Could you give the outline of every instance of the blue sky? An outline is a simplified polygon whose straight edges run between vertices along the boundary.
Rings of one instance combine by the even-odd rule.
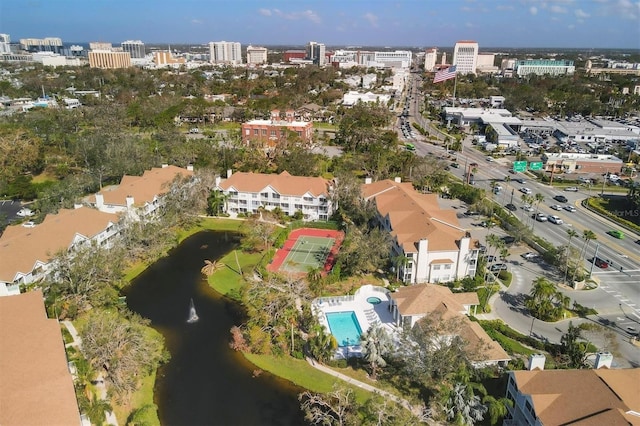
[[[318,0],[314,1],[296,0],[264,1],[246,0],[4,0],[0,2],[0,33],[8,33],[14,42],[21,38],[61,37],[66,42],[110,41],[116,43],[130,39],[140,39],[147,43],[186,43],[197,44],[223,40],[258,45],[294,44],[302,45],[312,40],[331,45],[443,47],[452,46],[459,40],[476,40],[483,47],[523,47],[640,48],[640,0]]]

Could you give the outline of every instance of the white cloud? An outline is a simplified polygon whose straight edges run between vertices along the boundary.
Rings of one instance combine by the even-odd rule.
[[[568,10],[564,7],[558,5],[554,5],[550,7],[551,12],[556,13],[566,13],[567,11]]]
[[[515,9],[514,6],[510,5],[498,5],[496,9],[502,11],[509,10],[513,10]]]
[[[471,7],[467,6],[464,6],[460,8],[463,12],[471,12],[473,9]]]
[[[367,20],[372,27],[378,27],[378,17],[372,13],[371,12],[367,12],[364,16],[365,20]]]
[[[529,9],[530,14],[532,15],[536,15],[538,11],[538,10],[535,6],[531,6]]]
[[[571,24],[569,26],[568,24],[568,29],[571,30],[575,29],[575,25]]]
[[[576,9],[574,12],[574,13],[576,17],[582,19],[587,18],[591,15],[581,10],[583,9]]]
[[[322,22],[322,20],[316,12],[312,10],[306,10],[297,12],[293,12],[285,13],[278,9],[274,8],[275,9],[259,9],[259,13],[264,16],[276,16],[288,20],[298,20],[305,19],[318,24]]]
[[[203,22],[202,20],[198,19],[193,19],[192,18],[191,23],[196,24],[202,24]]]

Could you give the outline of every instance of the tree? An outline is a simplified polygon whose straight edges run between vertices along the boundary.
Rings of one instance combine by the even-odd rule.
[[[353,424],[357,424],[357,405],[353,391],[348,388],[340,387],[335,384],[333,390],[326,394],[313,393],[306,391],[298,395],[302,410],[305,414],[305,419],[311,424],[334,426],[332,425],[340,426]]]
[[[204,260],[205,265],[201,268],[202,275],[203,274],[208,277],[212,275],[215,272],[225,267],[225,264],[221,262],[208,260]]]
[[[360,337],[360,341],[364,360],[369,363],[371,370],[371,378],[376,381],[378,368],[384,368],[387,364],[385,358],[386,354],[390,352],[392,345],[391,339],[390,337],[382,326],[378,324],[374,324],[364,333]]]
[[[569,238],[567,246],[567,253],[565,265],[565,272],[563,282],[567,283],[566,282],[569,266],[569,257],[570,259],[569,253],[571,246],[571,242],[573,238],[579,234],[576,231],[572,229],[568,229],[566,234],[570,237]]]
[[[355,227],[350,227],[337,258],[337,264],[341,266],[341,270],[349,274],[364,274],[376,271],[381,268],[386,264],[391,248],[391,241],[388,233],[378,228],[370,229]]]
[[[472,425],[477,422],[482,421],[487,410],[487,407],[481,403],[480,397],[474,394],[472,389],[468,384],[460,383],[456,383],[450,392],[449,397],[444,408],[447,420],[451,421],[457,425]]]
[[[335,338],[332,334],[326,332],[324,327],[318,324],[313,327],[308,343],[310,352],[313,357],[320,362],[323,363],[330,359],[334,355],[337,348],[338,348],[338,344]]]
[[[229,195],[225,194],[221,191],[216,189],[217,190],[212,191],[207,201],[209,213],[215,216],[217,216],[226,211],[227,206],[227,202]]]
[[[555,285],[544,277],[538,277],[534,282],[529,297],[525,302],[525,307],[527,307],[534,317],[544,321],[552,321],[560,318],[564,309],[568,307],[570,302],[569,298],[556,289]]]
[[[509,406],[513,407],[513,401],[505,397],[500,398],[496,398],[490,395],[485,395],[482,400],[482,401],[487,408],[487,413],[489,414],[490,424],[495,425],[500,424],[502,419],[507,416],[509,412],[508,408]]]
[[[133,391],[138,388],[142,379],[170,357],[164,346],[164,338],[158,333],[148,333],[148,321],[134,314],[128,319],[110,311],[92,310],[80,330],[80,334],[83,344],[81,349],[83,354],[90,362],[93,369],[102,372],[116,396],[123,401],[127,401]]]
[[[564,362],[567,364],[568,368],[577,369],[585,368],[587,366],[586,361],[586,356],[589,342],[579,341],[582,337],[580,328],[573,326],[572,322],[570,322],[566,333],[561,336],[560,352]]]

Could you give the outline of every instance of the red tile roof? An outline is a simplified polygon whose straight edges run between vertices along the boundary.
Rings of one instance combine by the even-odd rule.
[[[267,174],[240,172],[233,173],[229,178],[222,181],[219,186],[226,191],[232,188],[239,192],[258,193],[268,187],[270,187],[282,196],[295,196],[300,197],[308,193],[315,197],[323,196],[328,197],[329,193],[329,181],[320,177],[310,177],[294,176],[285,171],[279,174]]]

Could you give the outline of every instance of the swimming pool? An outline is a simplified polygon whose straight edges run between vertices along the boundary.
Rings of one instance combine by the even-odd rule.
[[[349,311],[345,312],[325,313],[329,325],[331,334],[335,337],[339,347],[351,346],[359,343],[362,332],[361,328],[354,311]]]

